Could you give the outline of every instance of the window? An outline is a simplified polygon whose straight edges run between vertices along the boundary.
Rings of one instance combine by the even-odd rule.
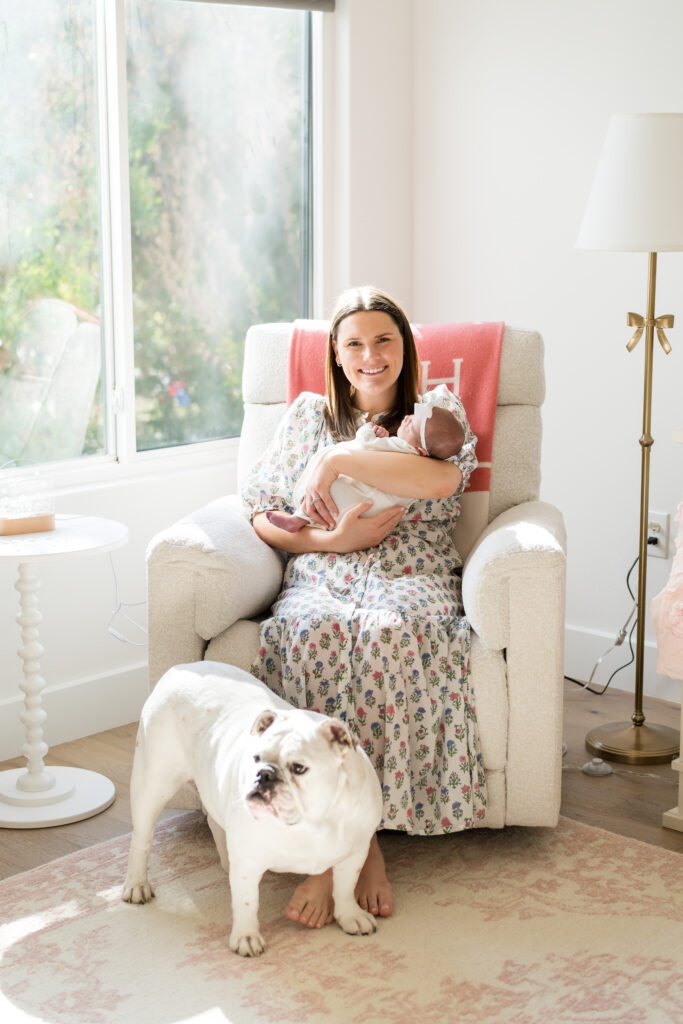
[[[41,462],[98,454],[131,456],[122,449],[150,450],[237,435],[241,425],[242,342],[251,322],[290,319],[310,313],[310,14],[300,11],[175,0],[116,0],[116,18],[103,0],[32,0],[3,14],[6,55],[0,67],[0,134],[7,142],[0,180],[0,467],[11,460]],[[119,211],[114,198],[119,167],[127,168],[128,191]],[[111,123],[128,127],[117,152]],[[118,268],[128,268],[118,289],[112,283]],[[116,429],[126,415],[135,431]],[[125,376],[134,389],[119,386]]]
[[[97,109],[94,74],[95,30],[92,5],[86,2],[66,4],[46,0],[6,7],[3,17],[4,53],[0,68],[0,136],[3,140],[0,184],[0,467],[13,460],[46,461],[105,451],[104,431],[97,163]]]

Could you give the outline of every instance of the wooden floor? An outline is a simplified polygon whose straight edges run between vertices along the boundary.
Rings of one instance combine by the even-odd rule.
[[[611,763],[612,774],[605,777],[588,776],[581,771],[583,765],[593,757],[585,749],[585,734],[600,725],[630,721],[634,708],[634,695],[610,688],[603,696],[596,696],[571,682],[565,682],[564,715],[564,738],[568,749],[563,761],[563,778],[561,815],[660,847],[683,853],[683,832],[661,827],[662,814],[678,805],[678,773],[672,770],[669,764],[650,766],[634,766]],[[642,704],[647,723],[667,726],[678,731],[680,727],[680,705],[646,698]]]
[[[561,813],[568,817],[683,854],[683,833],[661,827],[661,814],[678,804],[678,775],[667,765],[648,767],[613,765],[613,774],[603,778],[589,777],[580,770],[590,758],[584,747],[585,734],[596,725],[629,720],[633,707],[633,695],[611,689],[602,697],[594,696],[572,683],[566,681],[564,737],[568,750],[563,760],[563,795]],[[0,879],[27,870],[72,852],[129,832],[131,828],[128,785],[137,725],[131,724],[76,741],[53,747],[45,763],[72,765],[102,772],[115,782],[117,797],[112,806],[94,817],[68,825],[42,829],[0,829]],[[678,706],[665,702],[645,699],[644,710],[648,721],[679,729],[680,711]],[[24,758],[17,758],[0,765],[0,770],[24,765]],[[164,811],[162,819],[177,812]]]

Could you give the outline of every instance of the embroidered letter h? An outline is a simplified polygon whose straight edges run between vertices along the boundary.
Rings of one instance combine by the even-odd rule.
[[[429,378],[428,373],[430,364],[429,360],[421,362],[421,382],[420,391],[423,395],[428,389],[432,388],[441,383],[452,385],[454,394],[459,395],[461,366],[463,362],[462,358],[453,359],[453,377]]]

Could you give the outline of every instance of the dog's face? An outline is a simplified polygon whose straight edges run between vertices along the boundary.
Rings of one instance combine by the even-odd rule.
[[[249,755],[254,760],[246,781],[245,801],[254,819],[272,814],[285,824],[294,825],[303,822],[313,823],[328,817],[334,802],[344,795],[347,784],[345,758],[355,755],[355,745],[347,726],[341,721],[297,710],[282,712],[267,710],[258,716],[252,728]]]

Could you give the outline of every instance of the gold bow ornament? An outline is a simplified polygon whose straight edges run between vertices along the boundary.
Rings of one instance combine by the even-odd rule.
[[[626,346],[629,352],[635,348],[641,338],[643,331],[646,327],[653,327],[656,329],[659,342],[665,354],[671,353],[671,347],[665,334],[663,328],[671,328],[674,324],[674,316],[670,314],[657,317],[653,320],[647,319],[637,313],[629,312],[627,318],[627,324],[638,328],[633,334]]]

